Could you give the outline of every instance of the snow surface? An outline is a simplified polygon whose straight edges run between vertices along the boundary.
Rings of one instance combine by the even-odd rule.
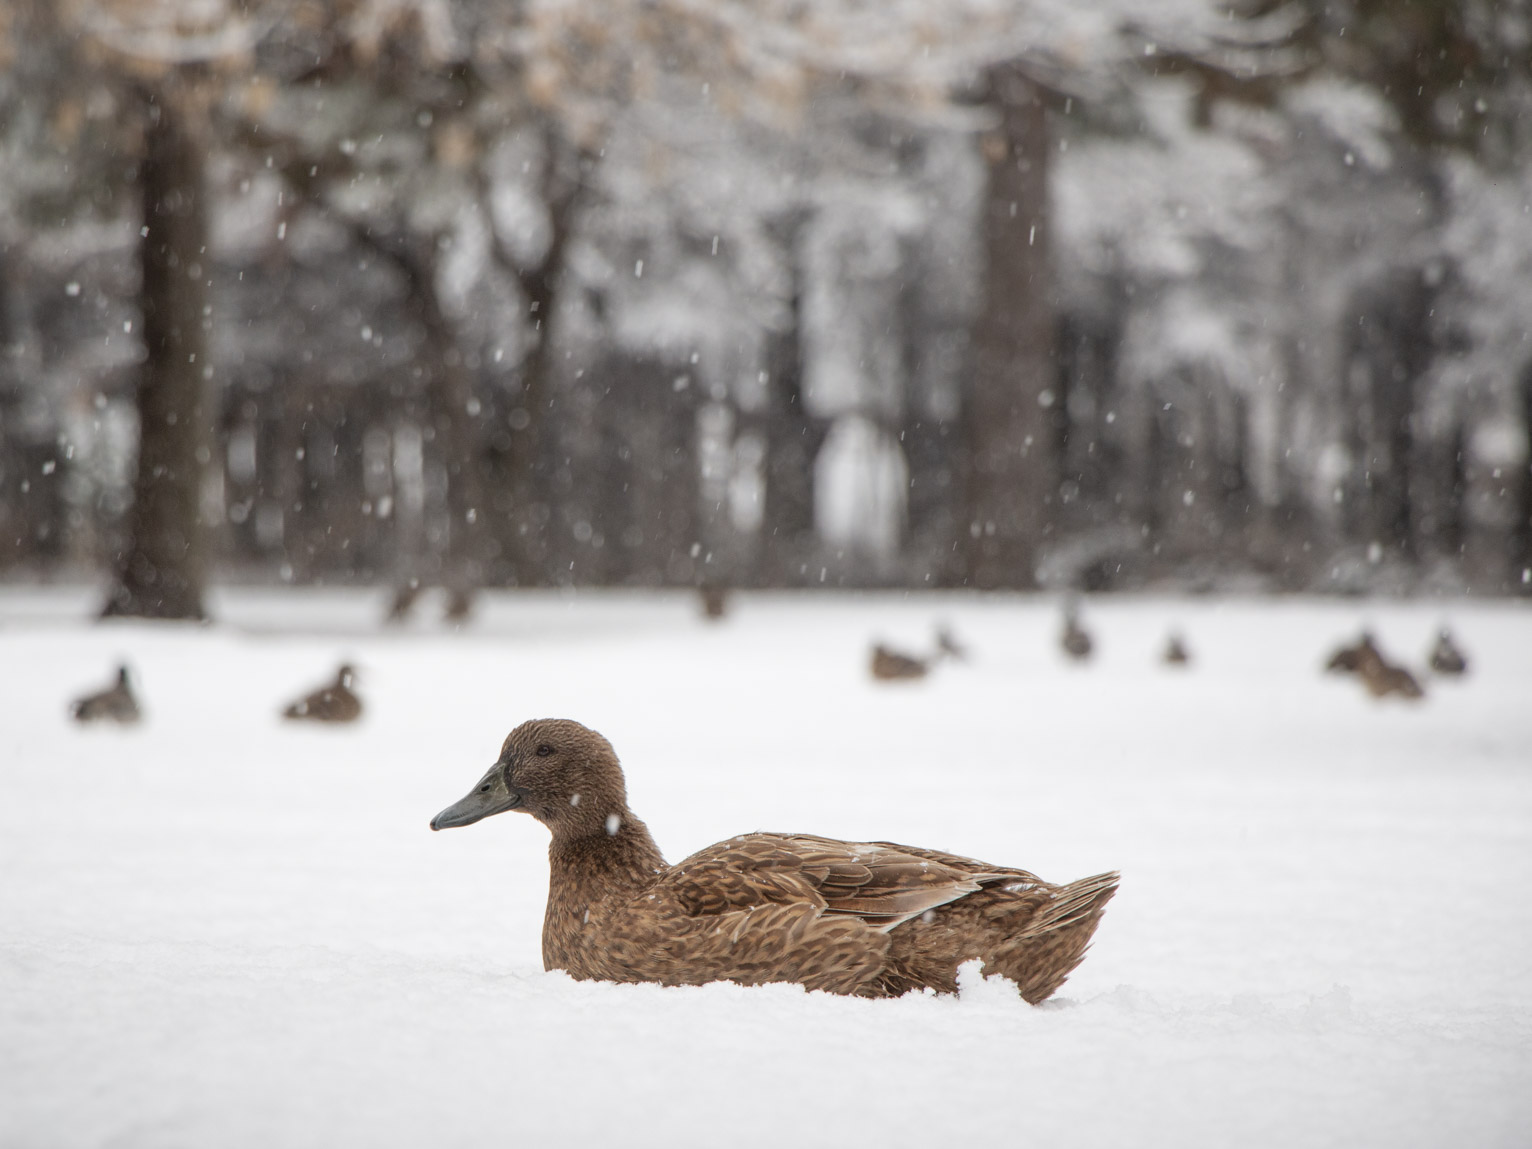
[[[464,632],[378,629],[384,600],[372,592],[231,592],[218,597],[214,628],[87,623],[94,592],[9,589],[0,602],[0,1145],[193,1147],[499,1145],[1526,1146],[1532,1111],[1532,612],[1520,604],[1117,599],[1085,604],[1101,655],[1093,666],[1066,666],[1056,653],[1056,603],[1026,598],[742,595],[722,625],[703,623],[690,596],[592,593],[495,597]],[[433,835],[427,819],[466,792],[522,718],[573,716],[609,735],[626,764],[632,801],[672,860],[730,833],[759,828],[911,842],[1027,867],[1060,881],[1118,866],[1125,876],[1088,959],[1056,999],[1039,1009],[971,975],[960,997],[861,1002],[780,986],[679,988],[582,983],[540,968],[546,832],[516,815]],[[1380,704],[1317,669],[1328,647],[1368,622],[1393,653],[1419,667],[1437,624],[1448,617],[1475,663],[1464,683],[1433,682],[1424,705]],[[276,720],[279,703],[329,677],[341,657],[357,661],[369,713],[357,729],[295,729]],[[864,673],[869,641],[928,646],[935,622],[948,621],[975,654],[919,685],[877,686]],[[64,719],[67,699],[106,680],[119,655],[137,670],[148,715],[142,728],[78,730]],[[1155,660],[1171,625],[1184,631],[1198,661],[1183,673]]]

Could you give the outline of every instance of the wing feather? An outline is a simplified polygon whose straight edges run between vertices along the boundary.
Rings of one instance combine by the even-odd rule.
[[[678,864],[659,884],[691,915],[711,915],[770,905],[810,904],[827,916],[857,917],[884,933],[905,921],[1001,880],[1037,880],[1023,871],[992,867],[975,860],[886,843],[846,842],[809,835],[761,834],[744,835],[705,849]]]

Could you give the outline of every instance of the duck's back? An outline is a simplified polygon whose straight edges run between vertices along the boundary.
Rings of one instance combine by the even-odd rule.
[[[283,712],[284,717],[291,720],[307,720],[332,723],[346,723],[355,721],[360,717],[362,710],[361,700],[346,686],[338,684],[323,688],[288,706]]]
[[[701,850],[670,869],[656,885],[656,891],[675,901],[688,915],[699,916],[765,904],[809,903],[825,914],[852,917],[885,932],[916,915],[980,889],[983,882],[1014,876],[1037,880],[1024,872],[989,867],[975,861],[885,842],[857,843],[801,834],[753,833],[736,837]]]
[[[866,996],[891,996],[919,987],[955,992],[958,964],[980,958],[989,972],[1012,976],[1030,1002],[1050,995],[1080,960],[1104,906],[1116,888],[1115,873],[1058,888],[1025,871],[931,850],[885,842],[853,843],[809,835],[758,833],[743,835],[704,849],[656,876],[655,882],[624,905],[594,910],[601,941],[587,959],[603,968],[571,969],[578,975],[687,984],[724,979],[752,983],[782,981]]]
[[[658,866],[636,884],[633,873],[563,865],[554,857],[543,939],[545,967],[565,970],[577,977],[619,981],[655,981],[676,986],[726,980],[749,984],[789,981],[834,992],[853,993],[877,976],[886,963],[890,941],[884,932],[853,915],[827,913],[828,901],[817,892],[816,878],[831,876],[808,867],[793,850],[777,846],[792,839],[778,835],[750,835],[713,846],[672,867]]]
[[[78,700],[71,705],[71,715],[77,722],[86,723],[101,721],[109,721],[125,724],[137,723],[142,718],[136,700],[129,691],[121,687],[114,688]]]
[[[870,672],[876,680],[904,680],[924,678],[928,672],[928,667],[925,661],[879,645],[874,647],[870,664]]]
[[[127,669],[123,667],[119,670],[117,681],[109,688],[81,698],[71,704],[70,713],[76,722],[85,723],[109,721],[125,724],[137,723],[141,717],[140,709],[130,686]]]
[[[1455,644],[1449,634],[1443,631],[1431,653],[1429,661],[1431,669],[1437,673],[1447,675],[1461,675],[1467,671],[1467,659]]]

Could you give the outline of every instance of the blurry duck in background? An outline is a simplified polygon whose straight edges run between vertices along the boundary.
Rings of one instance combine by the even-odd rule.
[[[460,586],[448,588],[443,618],[447,622],[460,625],[468,621],[472,614],[474,606],[474,596],[471,590]]]
[[[1405,668],[1392,662],[1382,651],[1370,631],[1364,630],[1355,644],[1338,648],[1326,663],[1326,672],[1356,675],[1374,699],[1395,695],[1410,700],[1418,700],[1425,694],[1418,680]]]
[[[725,587],[713,584],[705,584],[699,587],[699,596],[704,617],[711,621],[721,620],[726,616],[728,608],[728,593]]]
[[[1078,602],[1072,598],[1064,604],[1064,627],[1060,639],[1061,648],[1072,660],[1083,661],[1089,659],[1093,650],[1093,642],[1088,632],[1084,630],[1079,621]]]
[[[419,577],[411,577],[398,583],[394,589],[384,620],[388,625],[400,625],[409,622],[422,597],[436,586],[422,581]],[[470,587],[459,585],[448,585],[441,588],[444,596],[443,609],[443,621],[460,627],[470,619],[475,605],[475,591]]]
[[[1365,660],[1376,659],[1381,660],[1382,656],[1369,629],[1363,631],[1355,643],[1337,648],[1326,662],[1325,671],[1332,673],[1357,673]]]
[[[929,660],[898,652],[880,642],[873,645],[870,663],[870,671],[874,679],[884,681],[905,681],[923,679],[929,672]]]
[[[1191,657],[1187,647],[1179,633],[1171,632],[1162,655],[1162,661],[1168,666],[1184,667],[1190,665]]]
[[[431,819],[432,830],[466,826],[509,809],[529,813],[550,829],[550,881],[542,937],[543,967],[583,979],[689,985],[725,980],[747,985],[784,982],[846,995],[891,998],[917,988],[956,993],[958,966],[979,959],[985,974],[1009,977],[1029,1004],[1047,999],[1080,963],[1120,877],[1114,871],[1056,886],[1022,870],[890,842],[850,842],[802,834],[748,833],[711,846],[670,867],[642,822],[627,807],[624,775],[612,747],[601,735],[571,720],[535,720],[521,724],[506,738],[498,760],[466,796]]]
[[[108,721],[123,724],[134,724],[140,721],[142,716],[140,708],[132,689],[128,667],[122,663],[118,668],[116,680],[113,685],[105,689],[78,699],[71,704],[70,713],[74,721],[81,723]]]
[[[349,663],[340,665],[334,682],[316,690],[285,708],[282,716],[289,720],[304,720],[328,723],[350,723],[359,718],[362,712],[362,702],[354,691],[355,669]]]
[[[1466,673],[1468,666],[1467,658],[1454,641],[1448,629],[1444,626],[1440,631],[1435,645],[1429,657],[1429,666],[1435,673],[1446,676],[1460,676]]]
[[[1375,699],[1396,695],[1408,700],[1417,700],[1424,697],[1424,691],[1418,680],[1404,667],[1390,663],[1379,653],[1373,653],[1364,657],[1356,672],[1365,687]]]
[[[943,623],[938,625],[935,638],[936,644],[936,658],[946,658],[960,662],[967,662],[969,655],[967,648],[957,638],[948,624]]]
[[[412,577],[400,583],[394,590],[384,621],[389,624],[402,624],[408,620],[424,588],[418,578]]]

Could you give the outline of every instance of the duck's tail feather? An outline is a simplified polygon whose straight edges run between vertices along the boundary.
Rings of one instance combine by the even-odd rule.
[[[1111,871],[1078,880],[1056,888],[1051,898],[1028,923],[1020,937],[1036,937],[1051,931],[1065,929],[1087,919],[1093,920],[1099,917],[1106,903],[1116,893],[1120,880],[1120,871]]]
[[[1083,960],[1106,905],[1117,890],[1120,875],[1114,871],[1078,880],[1051,890],[1051,897],[1029,918],[1024,927],[985,954],[985,974],[1001,974],[1015,981],[1023,999],[1035,1005],[1052,995]]]
[[[878,994],[897,994],[918,986],[956,993],[958,965],[975,957],[983,960],[985,975],[1002,975],[1015,982],[1023,998],[1034,1005],[1052,995],[1082,961],[1106,905],[1116,891],[1120,875],[1106,872],[1057,887],[1020,872],[986,883],[981,890],[917,916],[891,930],[890,963],[875,989]]]

